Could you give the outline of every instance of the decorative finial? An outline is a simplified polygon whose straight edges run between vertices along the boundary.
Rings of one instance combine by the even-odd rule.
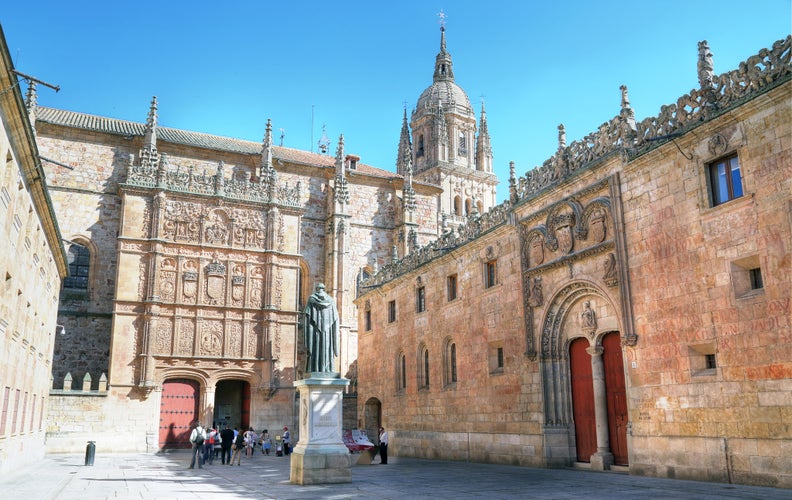
[[[566,148],[566,136],[565,127],[563,124],[559,124],[558,129],[558,137],[559,149],[563,149]]]
[[[714,71],[713,56],[708,45],[707,40],[698,41],[698,62],[697,66],[698,72],[698,77],[701,88],[705,89],[712,86],[714,75]]]
[[[628,89],[626,85],[622,85],[620,86],[621,94],[621,105],[622,109],[625,109],[630,108],[630,103],[628,93]]]
[[[443,11],[442,8],[439,13],[437,15],[439,19],[439,23],[441,27],[441,31],[444,31],[445,29],[446,20],[447,16]]]
[[[327,125],[323,124],[322,129],[322,135],[318,143],[318,149],[321,154],[325,154],[329,151],[330,140],[326,133],[326,126]]]

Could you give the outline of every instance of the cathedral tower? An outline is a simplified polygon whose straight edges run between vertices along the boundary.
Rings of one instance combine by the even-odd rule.
[[[452,59],[446,47],[445,26],[441,30],[440,50],[436,57],[432,84],[422,92],[412,113],[410,123],[414,161],[414,180],[442,186],[440,209],[452,227],[465,222],[468,216],[486,211],[496,204],[496,187],[498,182],[492,166],[492,154],[483,105],[478,136],[475,113],[466,92],[455,83]],[[400,158],[406,141],[403,136],[400,145]]]

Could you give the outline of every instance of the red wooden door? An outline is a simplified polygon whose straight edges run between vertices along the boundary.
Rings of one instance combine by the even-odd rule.
[[[595,453],[597,448],[596,435],[596,426],[591,357],[586,350],[589,346],[588,340],[580,338],[573,341],[570,345],[570,362],[573,414],[575,429],[577,460],[581,462],[590,462],[591,455]]]
[[[189,438],[192,423],[198,419],[199,399],[199,382],[187,379],[174,379],[163,382],[160,412],[159,435],[159,448],[190,448]]]
[[[619,465],[628,465],[627,440],[627,426],[628,418],[625,382],[622,351],[620,343],[620,336],[618,332],[612,332],[605,336],[602,343],[604,348],[603,359],[605,374],[609,435],[610,444],[615,463]]]
[[[241,420],[241,430],[247,430],[250,426],[250,413],[251,395],[251,391],[250,384],[245,381],[241,382],[242,386],[242,397]]]

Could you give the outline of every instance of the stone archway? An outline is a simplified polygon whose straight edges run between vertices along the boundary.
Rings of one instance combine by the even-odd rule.
[[[366,401],[364,406],[362,426],[370,441],[377,443],[378,429],[382,424],[382,405],[380,400],[376,398],[371,398]]]
[[[543,430],[545,438],[545,458],[548,466],[567,466],[578,460],[590,461],[594,469],[607,469],[613,462],[613,455],[610,450],[607,422],[608,418],[605,373],[603,366],[603,348],[596,343],[604,332],[619,332],[620,317],[613,300],[601,289],[591,282],[577,281],[568,284],[553,296],[546,307],[542,323],[540,349],[540,360],[542,377],[545,423]],[[592,435],[591,427],[575,421],[575,404],[582,405],[590,403],[590,408],[576,408],[596,420],[595,435]],[[573,381],[575,377],[589,379],[590,387],[586,388],[586,396],[578,400],[573,398]],[[575,339],[581,339],[577,351],[577,372],[573,372],[570,350]],[[580,396],[582,386],[578,386],[576,391]],[[581,368],[580,362],[591,364]],[[579,438],[587,443],[578,443]],[[581,454],[581,446],[586,450]]]

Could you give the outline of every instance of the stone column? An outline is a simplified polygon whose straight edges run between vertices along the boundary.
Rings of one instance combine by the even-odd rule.
[[[343,442],[342,431],[342,406],[343,392],[350,382],[336,374],[327,376],[316,376],[296,381],[294,385],[299,393],[300,408],[299,413],[299,441],[291,454],[290,482],[300,485],[340,483],[351,482],[351,455]]]
[[[215,386],[206,385],[203,390],[202,398],[199,414],[200,422],[205,426],[209,426],[213,423],[215,394]]]
[[[597,447],[597,452],[591,456],[590,461],[592,469],[599,470],[608,470],[614,462],[614,457],[610,450],[605,379],[604,366],[602,356],[604,350],[602,346],[596,346],[586,349],[591,356],[593,388],[595,412]]]

